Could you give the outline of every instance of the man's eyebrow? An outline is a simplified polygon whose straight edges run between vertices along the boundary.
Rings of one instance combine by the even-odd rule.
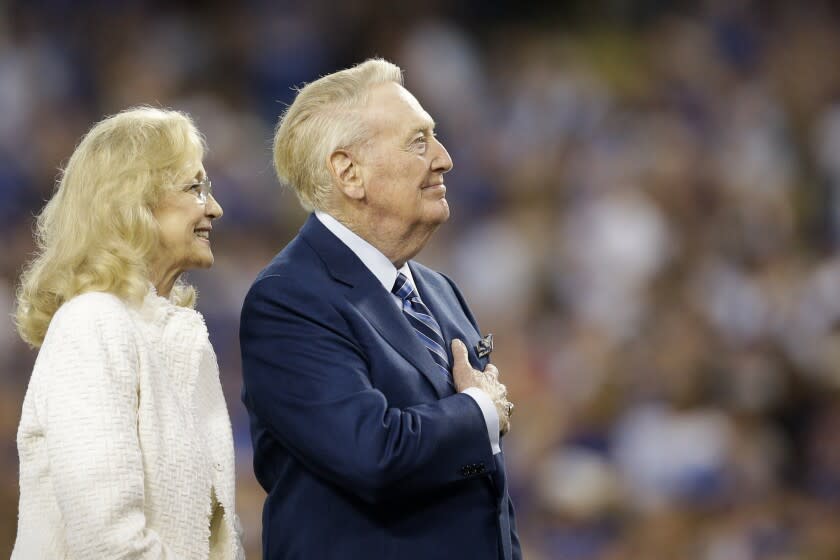
[[[415,137],[418,133],[422,133],[433,132],[435,128],[436,124],[434,121],[428,121],[413,128],[408,136],[411,139]]]

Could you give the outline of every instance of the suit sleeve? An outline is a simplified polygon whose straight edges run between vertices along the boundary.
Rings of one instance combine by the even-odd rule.
[[[484,463],[488,472],[494,467],[484,419],[478,405],[468,395],[458,394],[434,402],[400,409],[390,406],[383,393],[371,385],[367,362],[343,317],[323,296],[289,278],[267,277],[253,286],[244,303],[240,332],[246,405],[268,431],[299,460],[318,475],[370,502],[387,500],[438,488],[465,478],[461,470],[464,465]]]
[[[144,511],[144,480],[142,458],[137,432],[137,359],[129,330],[129,318],[119,302],[98,295],[84,296],[89,303],[92,297],[98,298],[92,308],[72,301],[54,317],[35,370],[38,386],[37,412],[44,428],[51,480],[65,527],[68,558],[175,559],[175,555],[162,543],[158,534],[147,527]]]

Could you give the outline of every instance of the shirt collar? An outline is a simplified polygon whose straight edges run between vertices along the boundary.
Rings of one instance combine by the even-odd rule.
[[[403,273],[408,279],[416,290],[417,288],[407,262],[398,270],[387,257],[372,245],[330,215],[322,211],[315,211],[315,216],[326,228],[343,242],[362,262],[371,272],[388,292],[391,292],[397,277],[398,273]]]

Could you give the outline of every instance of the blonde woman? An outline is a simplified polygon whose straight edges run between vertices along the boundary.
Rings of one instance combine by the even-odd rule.
[[[140,106],[104,119],[86,134],[71,157],[54,194],[37,219],[38,252],[23,273],[18,294],[17,323],[20,336],[39,351],[25,397],[17,439],[20,461],[20,497],[18,530],[13,560],[121,558],[242,559],[238,520],[234,512],[234,459],[230,422],[220,383],[216,359],[201,315],[193,309],[195,290],[179,278],[185,270],[212,266],[211,223],[223,215],[203,166],[204,142],[190,118],[183,113]]]

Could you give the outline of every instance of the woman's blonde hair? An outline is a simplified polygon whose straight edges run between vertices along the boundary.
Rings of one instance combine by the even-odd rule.
[[[36,253],[22,273],[17,294],[16,324],[21,337],[34,348],[41,345],[52,317],[62,304],[80,293],[98,291],[112,293],[132,303],[140,303],[149,291],[149,259],[158,246],[158,224],[152,212],[165,192],[184,179],[191,162],[203,159],[205,143],[190,117],[182,112],[148,107],[135,107],[106,118],[95,125],[81,140],[61,174],[55,192],[37,218],[35,235]],[[187,307],[194,305],[195,289],[179,281],[170,294],[176,304]]]
[[[273,153],[276,173],[281,182],[290,185],[295,191],[303,207],[308,211],[325,208],[331,188],[331,180],[327,164],[329,156],[337,149],[349,147],[366,140],[370,134],[358,110],[367,103],[370,89],[375,85],[391,82],[403,84],[402,71],[398,66],[382,59],[373,58],[351,68],[324,76],[300,89],[295,100],[280,117],[274,139]]]

